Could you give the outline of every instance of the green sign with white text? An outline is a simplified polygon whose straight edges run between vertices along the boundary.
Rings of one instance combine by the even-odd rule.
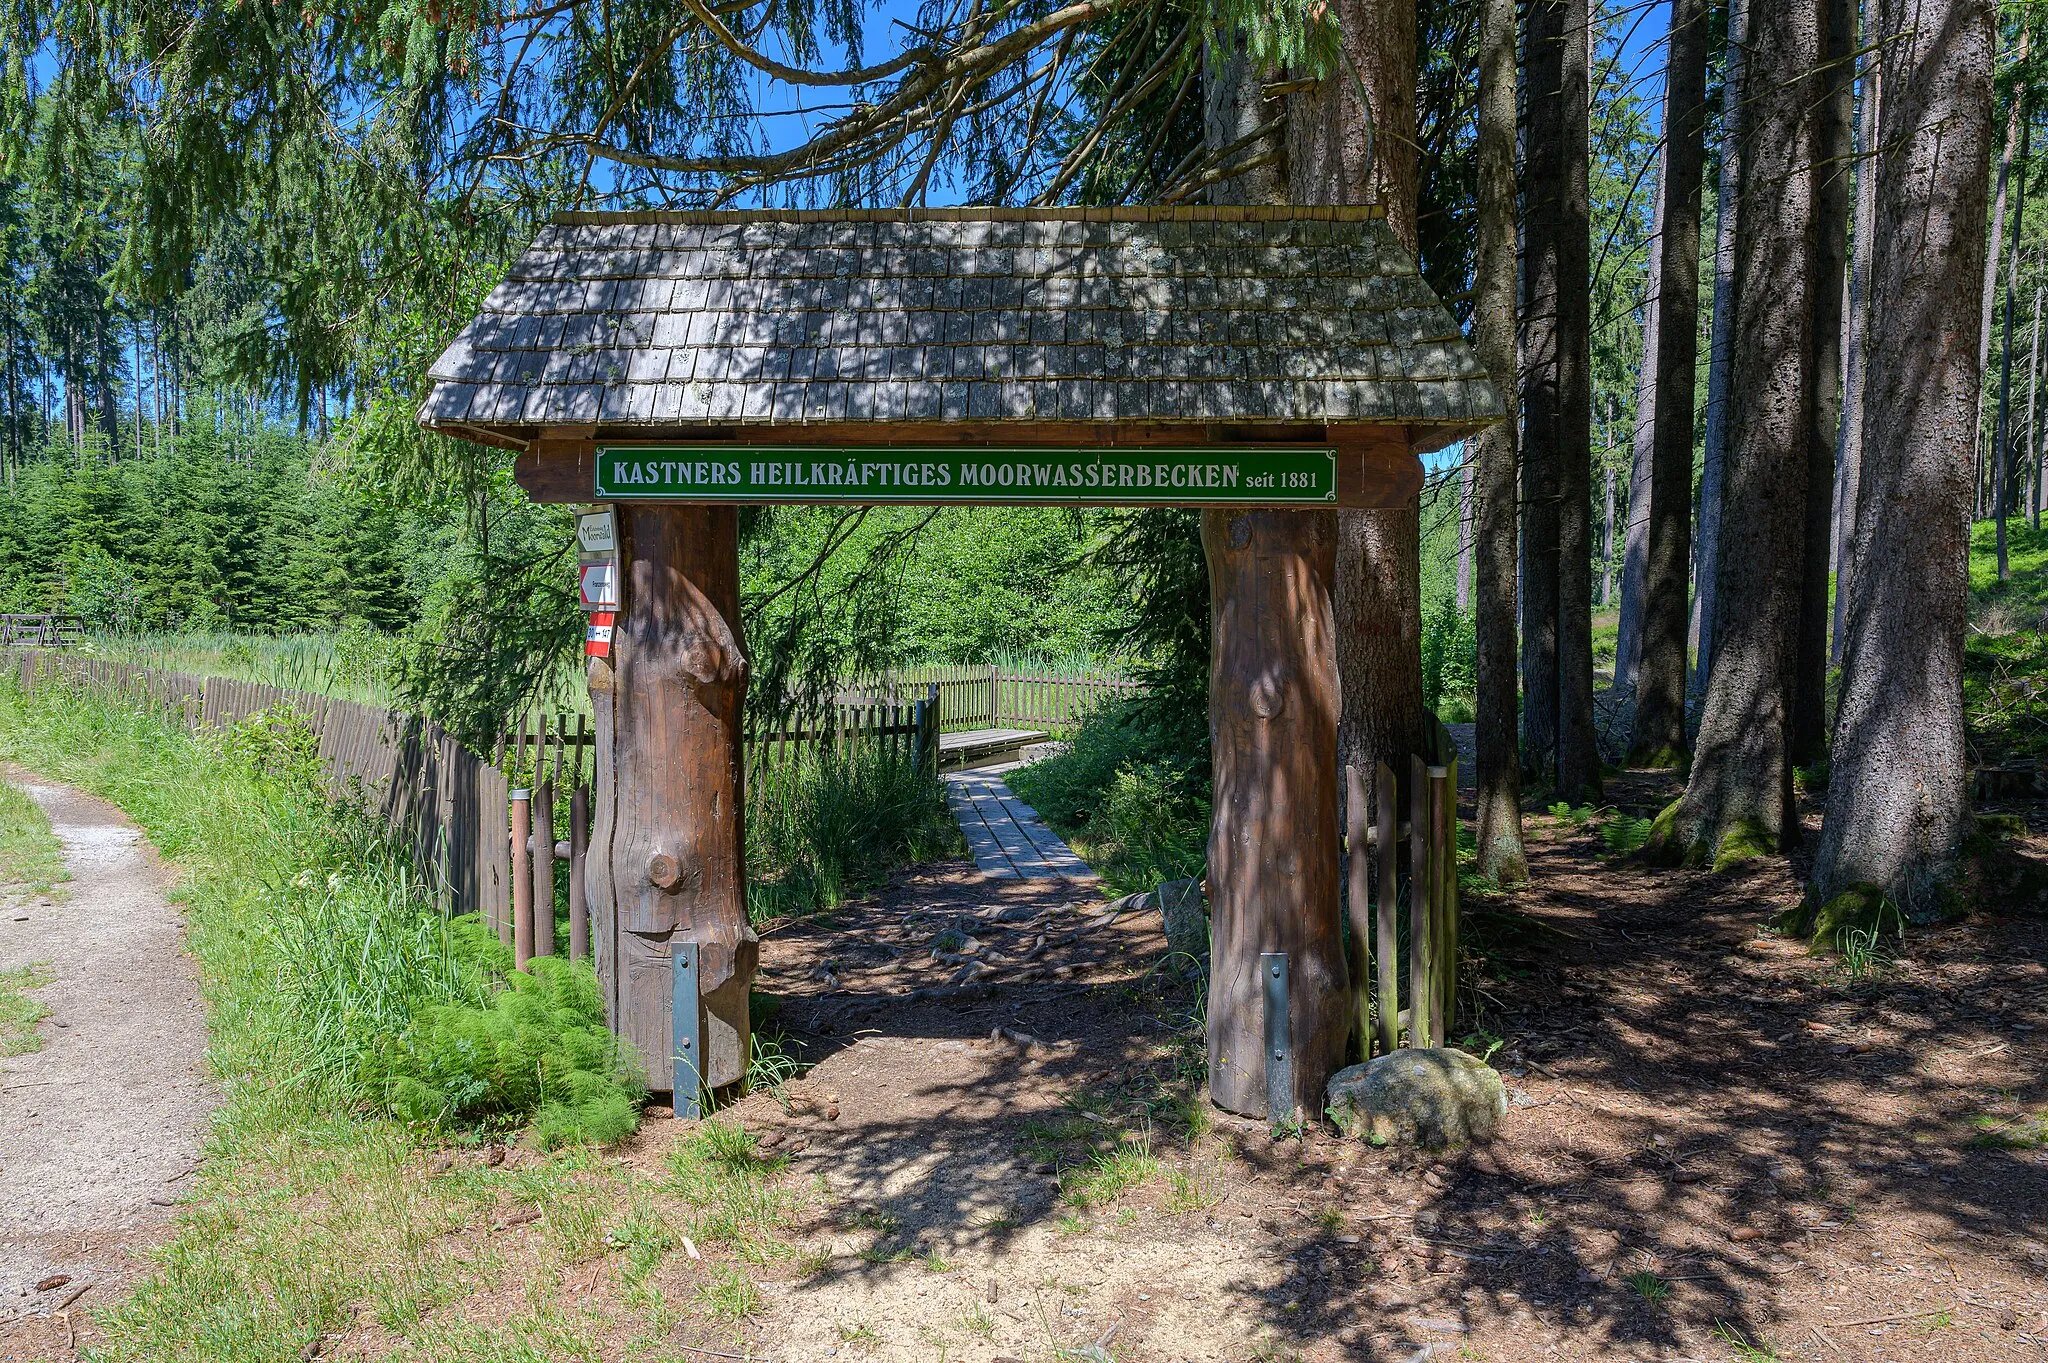
[[[1337,501],[1335,450],[1328,447],[916,448],[692,445],[598,447],[594,495],[597,501],[653,500],[696,503],[887,503],[1195,505],[1209,503],[1257,505],[1334,505]]]

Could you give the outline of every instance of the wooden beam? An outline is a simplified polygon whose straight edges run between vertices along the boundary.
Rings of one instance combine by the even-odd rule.
[[[955,426],[683,428],[673,432],[636,432],[623,443],[804,445],[825,448],[873,448],[877,446],[1046,446],[1079,449],[1159,445],[1252,444],[1335,446],[1338,452],[1338,507],[1368,509],[1406,506],[1423,486],[1423,467],[1410,449],[1410,428],[1398,426],[1262,427],[1186,424],[1130,428],[1074,423],[1047,423],[1021,428],[982,423]],[[555,504],[592,502],[596,480],[597,436],[552,431],[535,438],[515,463],[514,477],[534,501]],[[1073,505],[1071,499],[1048,499],[1045,503],[1004,499],[1001,505]]]
[[[1332,602],[1337,534],[1334,511],[1207,511],[1201,521],[1211,585],[1212,649],[1210,716],[1213,769],[1213,809],[1208,851],[1213,953],[1207,1011],[1211,1100],[1228,1111],[1267,1115],[1261,952],[1287,953],[1295,1106],[1314,1117],[1321,1114],[1326,1079],[1343,1063],[1350,999],[1339,928],[1336,737],[1339,697]]]
[[[759,949],[746,918],[741,713],[747,677],[738,602],[738,516],[734,508],[630,505],[618,511],[624,595],[611,658],[590,668],[598,732],[598,819],[587,871],[601,985],[615,1030],[637,1049],[653,1091],[671,1091],[676,1080],[670,1051],[671,947],[676,940],[697,942],[702,1004],[702,1080],[707,1089],[727,1088],[743,1079],[750,1058],[749,993]]]

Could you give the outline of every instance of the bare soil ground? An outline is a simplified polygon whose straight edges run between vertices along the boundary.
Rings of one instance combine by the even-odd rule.
[[[140,833],[116,807],[67,787],[15,774],[18,783],[43,807],[62,846],[71,882],[58,894],[0,893],[0,968],[46,963],[51,977],[35,994],[51,1015],[41,1023],[42,1048],[0,1063],[0,1359],[69,1357],[79,1330],[71,1309],[90,1290],[79,1311],[107,1302],[134,1272],[140,1250],[160,1237],[181,1182],[196,1166],[214,1096],[203,1072],[206,1029],[192,962],[184,950],[182,919],[165,898],[166,874]]]
[[[831,923],[798,924],[764,949],[785,1025],[817,1062],[788,1114],[761,1095],[740,1109],[835,1193],[831,1268],[777,1283],[750,1340],[773,1357],[981,1358],[1083,1357],[1094,1346],[1120,1359],[1541,1359],[2032,1359],[2048,1356],[2047,922],[1992,913],[1912,933],[1897,961],[1860,981],[1764,927],[1800,890],[1782,861],[1742,873],[1658,872],[1609,861],[1591,831],[1536,817],[1531,888],[1472,906],[1474,1040],[1509,1077],[1515,1105],[1494,1147],[1441,1158],[1365,1148],[1314,1130],[1293,1141],[1189,1105],[1200,1045],[1185,1029],[1191,991],[1155,968],[1164,950],[1155,916],[1095,925],[1089,902],[1065,888],[985,883],[955,871],[915,876]],[[931,945],[949,927],[1016,963],[1042,938],[1061,975],[1018,983],[1014,965],[962,987]],[[1164,1167],[1117,1196],[1083,1208],[1087,1169],[1120,1137],[1145,1139]],[[1662,777],[1627,776],[1610,793],[1621,807],[1649,814],[1675,792]],[[2027,855],[2048,852],[2037,810]],[[1045,1042],[990,1041],[996,1026]]]
[[[358,1359],[687,1359],[1014,1361],[1344,1360],[2036,1360],[2048,1355],[2047,919],[1991,913],[1910,935],[1900,959],[1859,980],[1764,926],[1798,894],[1795,862],[1716,876],[1611,863],[1591,829],[1532,817],[1533,886],[1467,907],[1469,1041],[1507,1074],[1515,1106],[1492,1147],[1440,1156],[1367,1148],[1313,1127],[1293,1139],[1209,1110],[1194,986],[1165,955],[1157,915],[1108,917],[1093,890],[1059,881],[987,881],[962,863],[922,869],[838,913],[768,930],[761,988],[809,1073],[724,1112],[759,1139],[708,1163],[701,1124],[654,1118],[617,1150],[593,1152],[450,1148],[403,1154],[390,1235],[423,1265],[417,1315],[367,1300],[301,1356]],[[1669,800],[1668,779],[1629,775],[1610,797],[1636,814]],[[2048,823],[2033,809],[2022,855],[2048,861]]]

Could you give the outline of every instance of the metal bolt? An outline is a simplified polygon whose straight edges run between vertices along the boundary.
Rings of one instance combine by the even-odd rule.
[[[665,890],[673,889],[680,881],[681,869],[676,858],[668,853],[658,853],[651,857],[648,866],[648,875],[651,882]]]

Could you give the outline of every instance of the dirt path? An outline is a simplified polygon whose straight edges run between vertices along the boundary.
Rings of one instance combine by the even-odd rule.
[[[0,1359],[43,1356],[67,1331],[49,1315],[86,1284],[98,1304],[133,1267],[132,1252],[160,1229],[186,1175],[194,1169],[215,1097],[204,1076],[205,1022],[192,961],[185,951],[182,917],[165,899],[166,872],[140,833],[118,808],[72,789],[9,772],[48,814],[71,876],[66,892],[46,902],[28,898],[0,913],[0,969],[44,962],[53,977],[36,995],[51,1014],[41,1025],[43,1049],[0,1062]],[[36,1285],[61,1276],[67,1283],[39,1291]]]
[[[763,1284],[770,1305],[751,1337],[778,1359],[1012,1359],[1587,1360],[2038,1360],[2048,1356],[2048,1153],[2039,1115],[2048,1098],[2048,923],[1993,914],[1915,933],[1904,959],[1863,981],[1762,928],[1799,891],[1784,862],[1719,876],[1610,863],[1594,830],[1534,817],[1532,887],[1473,908],[1478,1000],[1516,1104],[1496,1146],[1440,1159],[1363,1148],[1314,1131],[1299,1141],[1189,1107],[1200,1044],[1175,1029],[1193,1003],[1185,988],[1149,969],[1162,954],[1155,916],[1102,923],[1086,890],[924,873],[835,922],[798,924],[763,951],[785,1024],[818,1062],[787,1111],[757,1094],[742,1109],[843,1211],[808,1234],[833,1246],[830,1268]],[[965,935],[997,962],[1034,960],[967,981],[930,946]],[[1153,1152],[1123,1188],[1087,1177],[1121,1142]],[[1628,777],[1611,793],[1628,808],[1652,811],[1672,794],[1662,777]],[[988,1038],[999,1025],[1045,1044]]]

